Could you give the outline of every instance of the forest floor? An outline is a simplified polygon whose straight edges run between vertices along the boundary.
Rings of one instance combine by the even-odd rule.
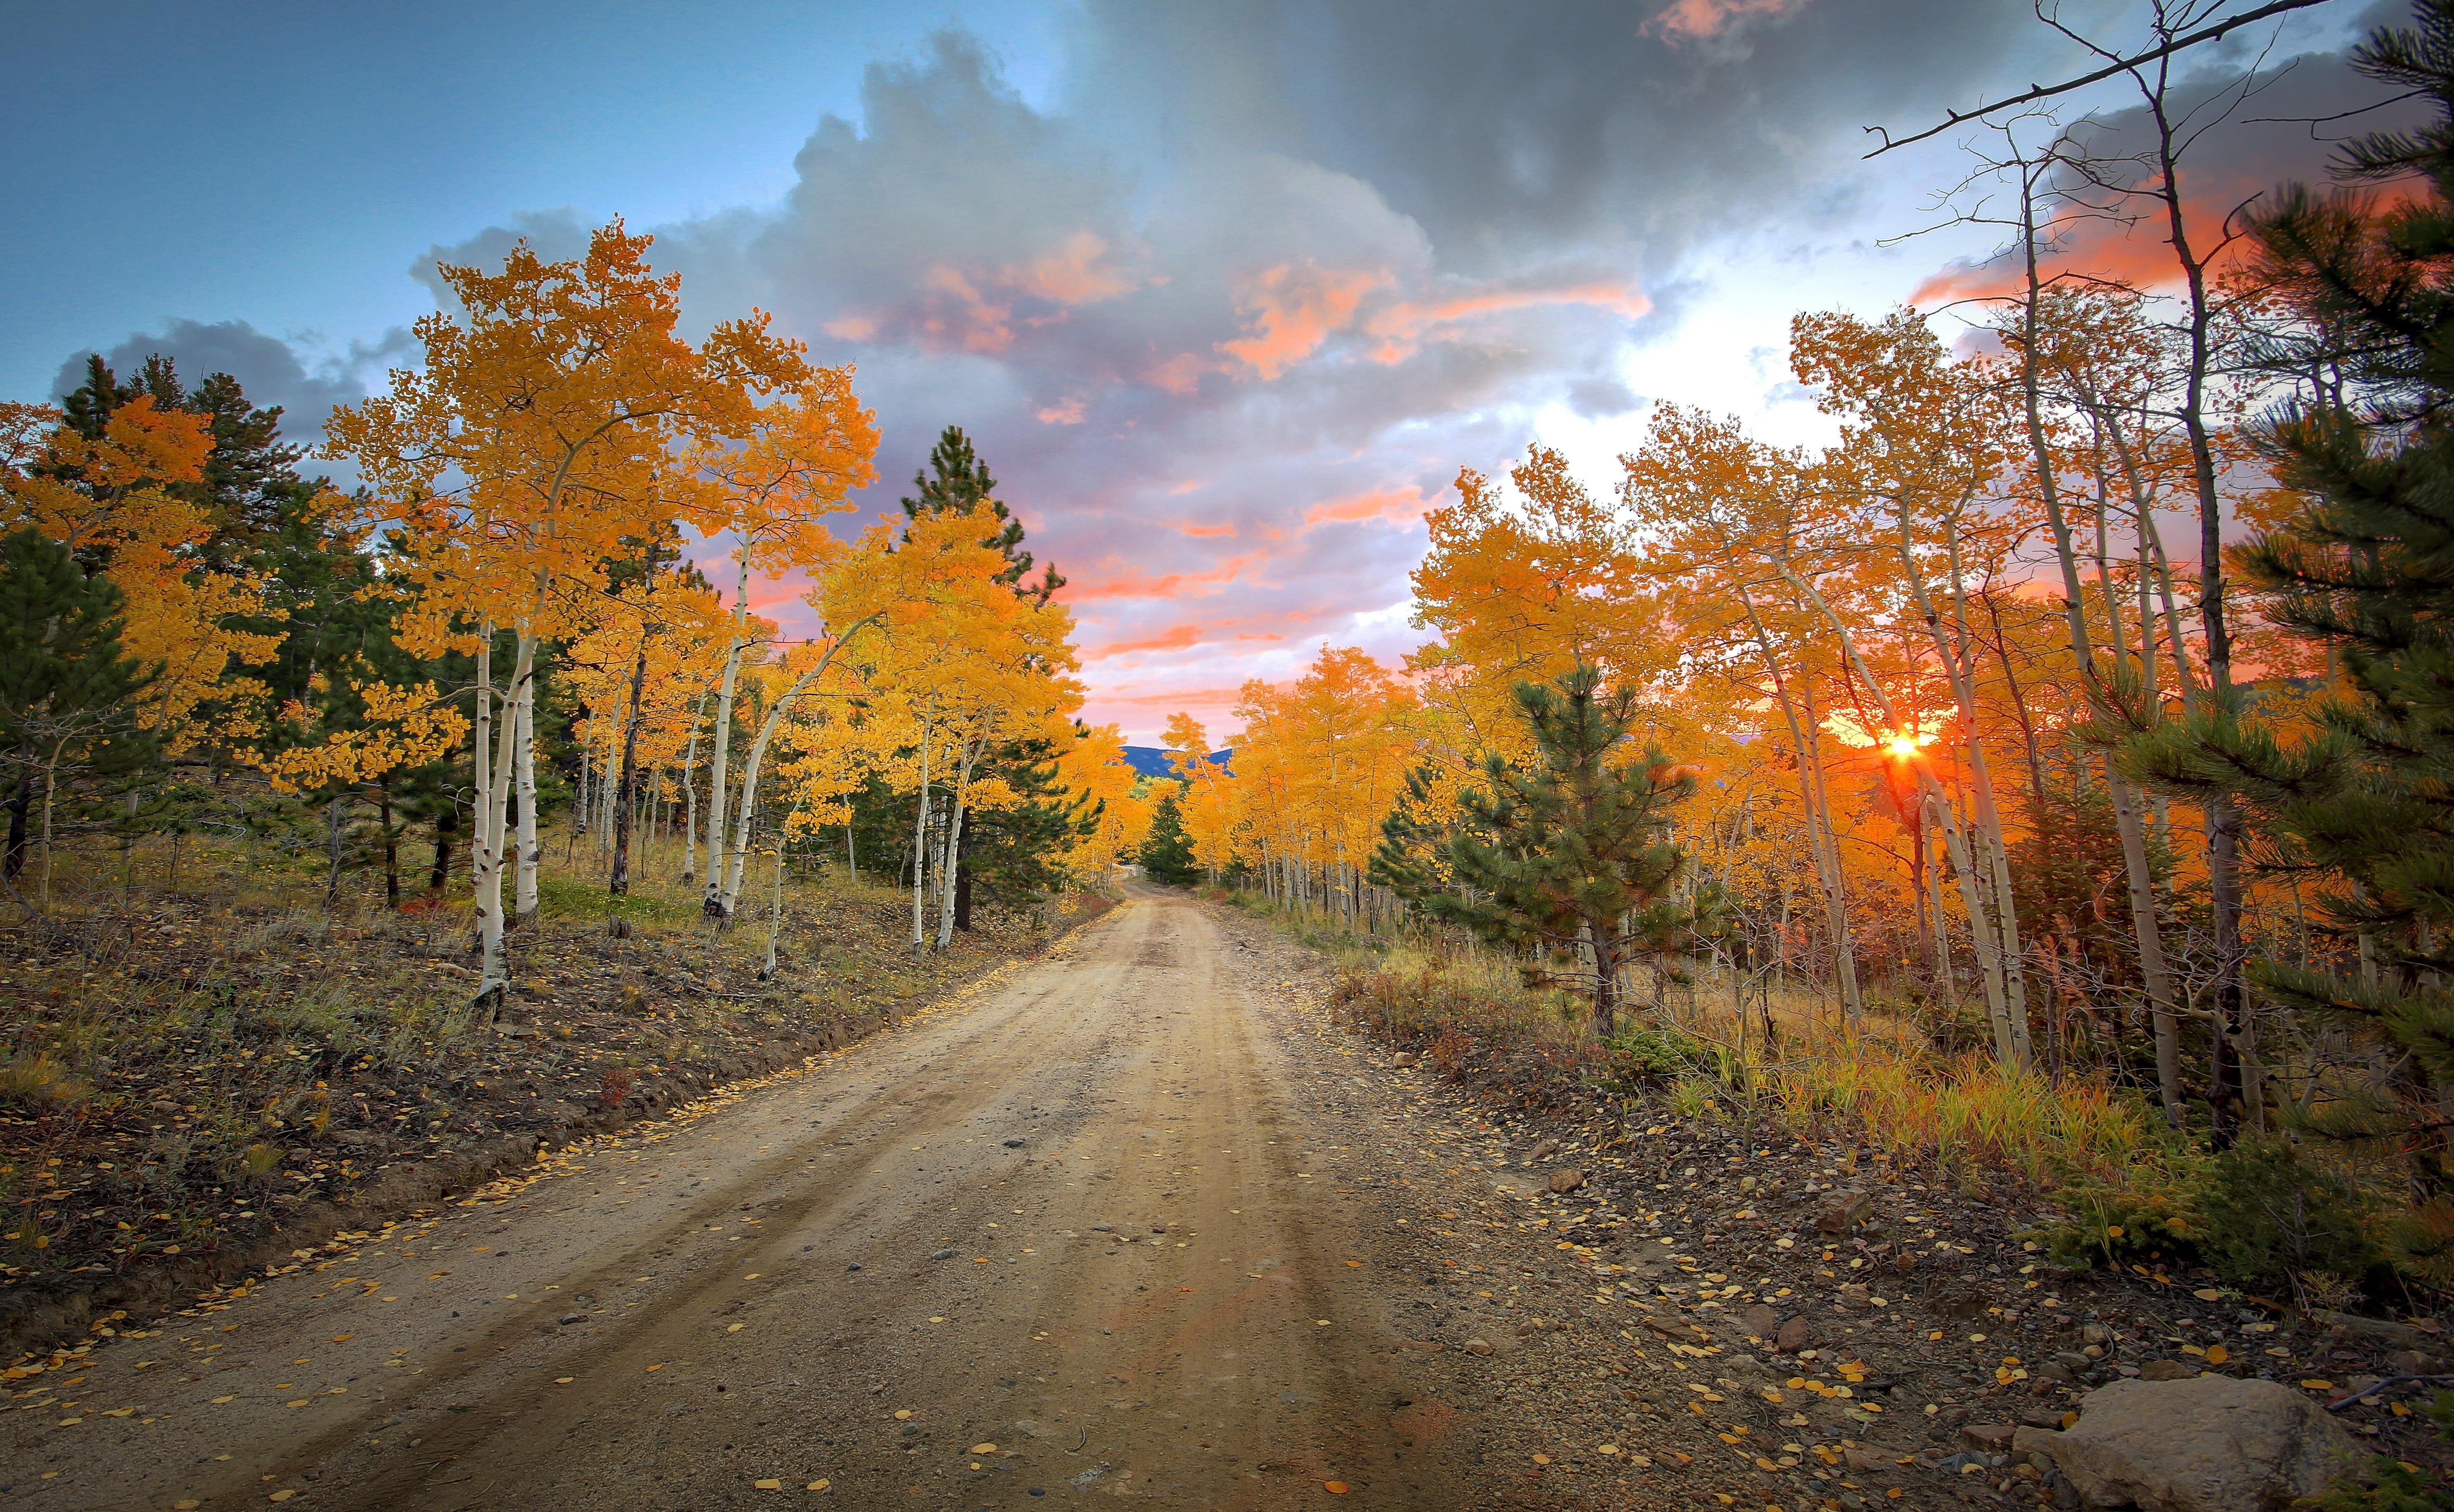
[[[549,869],[539,916],[509,938],[513,988],[498,1016],[476,1011],[467,908],[344,908],[330,917],[272,878],[98,901],[0,928],[0,1341],[23,1369],[80,1337],[106,1335],[122,1315],[298,1261],[294,1254],[534,1159],[540,1149],[668,1110],[712,1087],[773,1071],[856,1038],[994,967],[1044,948],[1055,931],[1108,904],[1078,898],[1040,915],[986,915],[947,952],[914,958],[907,897],[887,887],[795,883],[776,977],[760,980],[767,929],[762,917],[722,933],[707,927],[688,888],[645,880],[627,897]]]
[[[2055,1491],[1999,1442],[2016,1422],[2058,1422],[2091,1381],[2209,1368],[2268,1374],[2318,1394],[2383,1371],[2392,1341],[2318,1329],[2166,1277],[2057,1273],[2023,1246],[2032,1209],[1883,1170],[1846,1150],[1707,1123],[1512,1121],[1492,1091],[1444,1080],[1336,1018],[1331,963],[1256,918],[1140,887],[1126,906],[872,1038],[551,1157],[404,1222],[333,1238],[285,1273],[128,1324],[58,1370],[21,1380],[0,1442],[0,1492],[51,1508],[361,1507],[711,1508],[834,1498],[850,1506],[1004,1507],[1102,1495],[1184,1507],[1651,1508],[2037,1505]],[[2426,1437],[2387,1407],[2346,1414],[2391,1453],[2424,1462]]]

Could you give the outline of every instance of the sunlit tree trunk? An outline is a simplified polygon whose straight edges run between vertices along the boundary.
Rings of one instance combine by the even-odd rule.
[[[921,720],[918,758],[918,795],[914,842],[913,876],[912,948],[915,956],[923,954],[927,947],[924,917],[924,903],[927,882],[927,834],[930,816],[930,776],[929,770],[934,705],[934,699]]]
[[[535,676],[532,655],[514,693],[514,761],[517,789],[517,813],[515,824],[514,924],[533,922],[538,910],[538,868],[541,857],[537,821],[537,787],[534,770],[534,734]]]
[[[964,742],[948,811],[939,880],[939,897],[935,940],[937,950],[950,949],[955,921],[955,904],[960,858],[959,841],[965,816],[969,781],[980,743],[976,737]]]
[[[2022,305],[2022,391],[2023,418],[2034,468],[2062,576],[2066,622],[2072,654],[2093,695],[2102,701],[2109,689],[2099,674],[2083,610],[2085,599],[2067,515],[2062,502],[2058,463],[2052,454],[2043,420],[2039,326],[2041,288],[2032,198],[2034,180],[2022,167],[2022,192],[2026,297]],[[2173,985],[2162,941],[2139,811],[2131,786],[2108,761],[2107,783],[2124,862],[2127,901],[2156,1041],[2160,1097],[2168,1125],[2179,1128],[2184,1116],[2180,1078],[2178,1028]],[[2104,591],[2115,684],[2122,680],[2120,615],[2103,549],[2103,508],[2100,498],[2097,562]]]
[[[723,853],[730,814],[728,757],[738,673],[746,643],[748,562],[746,546],[738,557],[733,626],[718,690],[710,776],[704,911],[717,919],[728,916],[721,884],[725,876]]]

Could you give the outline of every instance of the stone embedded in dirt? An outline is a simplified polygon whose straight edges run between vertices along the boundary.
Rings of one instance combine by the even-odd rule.
[[[1151,1232],[1156,1235],[1162,1235],[1168,1232],[1167,1225],[1163,1223],[1156,1223],[1151,1226]]]
[[[1849,1283],[1839,1288],[1839,1298],[1843,1304],[1854,1307],[1861,1307],[1869,1305],[1871,1301],[1870,1288],[1862,1284]]]
[[[1482,1339],[1477,1338],[1466,1341],[1462,1346],[1467,1353],[1485,1357],[1495,1354],[1498,1346]]]
[[[1814,1220],[1817,1231],[1832,1235],[1846,1234],[1865,1221],[1872,1212],[1872,1199],[1863,1191],[1846,1190],[1826,1194]]]
[[[2045,1454],[2089,1506],[2139,1506],[2165,1512],[2278,1512],[2365,1462],[2365,1451],[2319,1403],[2278,1382],[2211,1375],[2176,1382],[2116,1381],[2082,1400],[2079,1424],[2060,1433],[2022,1427],[2013,1440],[2018,1452]]]
[[[1538,1143],[1534,1149],[1531,1158],[1538,1160],[1547,1159],[1558,1153],[1561,1146],[1558,1139],[1546,1139]]]
[[[1413,1053],[1399,1052],[1393,1058],[1393,1064],[1396,1068],[1402,1069],[1412,1068],[1419,1064],[1419,1058]]]
[[[1892,1462],[1882,1455],[1856,1446],[1843,1448],[1843,1459],[1850,1468],[1860,1472],[1874,1472],[1892,1468]]]
[[[955,1258],[955,1251],[950,1248],[935,1251],[929,1257],[934,1260],[946,1260]]]
[[[2388,1354],[2385,1362],[2390,1373],[2397,1376],[2414,1376],[2435,1374],[2444,1369],[2440,1360],[2417,1351],[2406,1350]]]
[[[1016,1138],[1003,1141],[1004,1147],[1009,1148],[1023,1148],[1026,1141],[1022,1139]]]
[[[1803,1316],[1791,1318],[1780,1325],[1775,1338],[1774,1346],[1777,1353],[1793,1354],[1808,1345],[1814,1341],[1814,1332],[1811,1324]]]
[[[859,1272],[863,1267],[857,1262],[851,1262],[846,1267],[847,1272]]]
[[[1769,1306],[1759,1303],[1748,1308],[1740,1315],[1741,1332],[1748,1337],[1770,1340],[1776,1336],[1780,1327],[1780,1316]]]
[[[1091,1225],[1091,1231],[1105,1233],[1114,1232],[1114,1225],[1106,1223]]]
[[[2006,1423],[1970,1423],[1961,1428],[1962,1437],[1971,1444],[1998,1452],[2008,1448],[2017,1431],[2017,1425]]]
[[[1549,1190],[1555,1194],[1565,1194],[1579,1190],[1586,1184],[1585,1173],[1580,1170],[1563,1170],[1553,1174],[1548,1182]]]
[[[2168,1382],[2191,1380],[2199,1374],[2196,1367],[2182,1361],[2166,1359],[2147,1361],[2140,1368],[2138,1380],[2150,1382]]]

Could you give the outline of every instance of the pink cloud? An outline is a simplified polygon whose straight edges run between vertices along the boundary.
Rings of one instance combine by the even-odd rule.
[[[1349,323],[1365,294],[1392,281],[1389,270],[1324,270],[1307,260],[1301,264],[1278,264],[1264,271],[1242,291],[1237,303],[1246,313],[1253,333],[1237,340],[1219,343],[1216,349],[1243,360],[1265,380],[1274,380],[1288,368],[1318,349],[1330,335]]]
[[[1407,525],[1421,518],[1431,506],[1415,485],[1409,485],[1401,489],[1378,490],[1329,500],[1314,505],[1306,514],[1303,524],[1307,530],[1322,524],[1379,520]]]
[[[1780,19],[1803,7],[1807,0],[1675,0],[1639,27],[1640,33],[1659,36],[1671,43],[1709,39],[1731,25],[1759,18]]]
[[[1552,305],[1581,304],[1602,308],[1633,320],[1651,312],[1651,300],[1639,291],[1607,282],[1596,282],[1563,289],[1495,291],[1427,302],[1399,302],[1373,314],[1364,329],[1379,340],[1371,354],[1377,362],[1397,363],[1412,355],[1423,340],[1437,337],[1443,328],[1484,315]]]
[[[1065,398],[1058,404],[1039,409],[1036,413],[1036,417],[1042,424],[1076,425],[1083,423],[1085,413],[1085,400],[1079,396]]]
[[[1020,266],[1002,271],[993,281],[1061,306],[1081,306],[1116,298],[1137,287],[1136,281],[1112,262],[1105,240],[1085,230],[1073,234],[1060,249]]]
[[[1095,573],[1068,583],[1057,595],[1061,601],[1074,602],[1116,598],[1167,598],[1206,595],[1237,579],[1246,570],[1265,560],[1266,554],[1255,553],[1237,556],[1210,571],[1152,575],[1127,570],[1101,577]]]
[[[1231,521],[1215,524],[1197,524],[1179,522],[1175,527],[1181,534],[1195,538],[1234,537],[1237,533],[1237,527]]]
[[[1094,660],[1138,652],[1188,650],[1206,638],[1204,626],[1197,622],[1184,622],[1173,626],[1157,635],[1138,639],[1115,641],[1086,650],[1083,654],[1085,660]]]
[[[1196,353],[1183,353],[1158,364],[1142,374],[1148,382],[1165,392],[1179,395],[1188,395],[1197,392],[1201,374],[1217,366]]]

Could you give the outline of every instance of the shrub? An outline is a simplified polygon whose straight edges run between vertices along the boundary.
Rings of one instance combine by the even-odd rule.
[[[2141,1142],[2121,1160],[2082,1163],[2074,1158],[2057,1157],[2050,1162],[2056,1181],[2050,1197],[2067,1217],[2040,1233],[2056,1263],[2066,1265],[2120,1264],[2131,1257],[2197,1246],[2205,1231],[2201,1210],[2203,1162],[2177,1140],[2164,1144]]]
[[[1710,1058],[1705,1045],[1674,1025],[1634,1026],[1600,1042],[1613,1058],[1614,1075],[1606,1085],[1615,1092],[1633,1092],[1637,1081],[1664,1082],[1685,1076]]]
[[[2200,1203],[2204,1228],[2201,1247],[2211,1266],[2228,1280],[2244,1286],[2288,1283],[2293,1277],[2319,1271],[2354,1279],[2374,1269],[2385,1258],[2370,1234],[2369,1220],[2350,1182],[2304,1159],[2289,1139],[2271,1138],[2246,1141],[2208,1160]]]

